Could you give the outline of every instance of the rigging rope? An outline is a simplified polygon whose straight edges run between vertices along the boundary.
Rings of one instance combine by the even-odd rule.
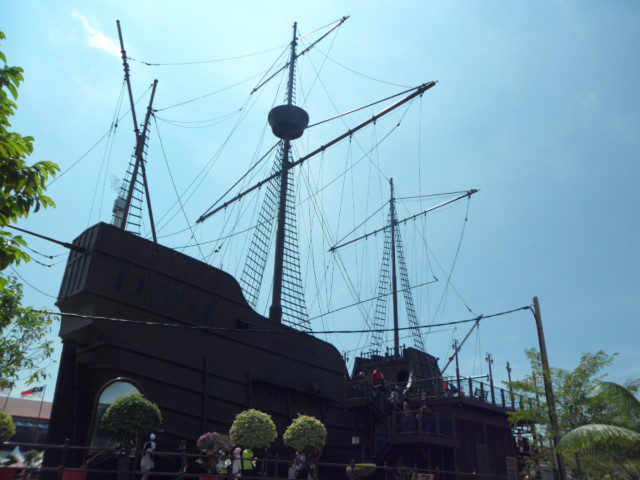
[[[464,221],[463,225],[454,257],[449,273],[447,276],[447,282],[442,296],[434,313],[434,320],[438,315],[441,306],[443,306],[442,313],[441,315],[444,315],[444,311],[446,304],[446,297],[449,285],[451,281],[451,277],[454,269],[456,265],[464,235],[468,221],[468,217],[470,202],[470,197],[467,197],[467,202]],[[473,313],[468,307],[467,305],[467,309],[472,313]]]
[[[112,125],[94,144],[71,165],[50,181],[46,186],[47,188],[57,181],[61,178],[72,169],[92,151],[109,135],[113,127]],[[140,101],[152,87],[151,83],[147,89],[134,103],[136,106]],[[118,124],[124,117],[130,113],[131,109],[129,108],[117,121]]]
[[[418,231],[419,234],[427,252],[430,253],[443,275],[448,278],[448,275],[446,271],[435,255],[428,243],[425,236],[421,231]],[[470,313],[475,314],[473,310],[464,299],[450,278],[448,281],[449,285],[454,291],[460,300]],[[405,210],[408,211],[405,206]]]
[[[289,44],[286,44],[251,53],[234,56],[230,57],[210,59],[206,60],[196,61],[170,62],[152,62],[140,60],[131,57],[127,57],[128,59],[147,66],[178,66],[193,65],[214,63],[223,62],[247,58],[271,52],[279,49]]]
[[[197,121],[177,121],[160,117],[155,117],[159,120],[166,123],[176,127],[191,129],[197,129],[208,128],[219,125],[232,118],[236,115],[240,113],[240,110],[235,110],[229,113],[212,119]],[[194,124],[200,124],[198,125],[192,125]]]
[[[153,115],[154,120],[154,124],[163,156],[169,175],[171,182],[182,212],[188,227],[191,233],[191,238],[195,239],[195,234],[192,226],[189,221],[180,198],[176,184],[171,170],[164,146],[164,144],[160,132],[157,121],[155,119],[155,115]],[[204,254],[198,245],[198,249],[203,260],[206,260]]]
[[[90,224],[95,202],[98,192],[103,170],[104,168],[104,179],[103,188],[106,183],[106,179],[108,171],[108,166],[110,162],[111,154],[115,136],[118,125],[117,119],[118,119],[124,96],[126,81],[123,79],[118,99],[111,122],[111,126],[102,158],[98,175],[96,179],[96,184],[93,193],[87,225],[87,228]],[[100,218],[102,210],[102,203],[103,196],[101,194],[100,209],[97,217]],[[104,193],[104,187],[102,190],[102,194]]]
[[[208,93],[189,99],[183,101],[172,105],[154,110],[155,112],[159,112],[194,102],[214,95],[225,91],[242,84],[247,82],[259,76],[261,74],[258,73],[235,83],[218,89]],[[240,110],[242,110],[243,106]]]
[[[355,70],[337,61],[330,57],[320,49],[315,49],[324,56],[330,61],[347,70],[362,77],[384,84],[405,88],[409,87],[406,85],[390,82],[380,79],[371,76]]]

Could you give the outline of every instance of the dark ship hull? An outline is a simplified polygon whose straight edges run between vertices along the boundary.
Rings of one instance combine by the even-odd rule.
[[[49,443],[60,444],[68,438],[73,445],[91,445],[96,422],[97,398],[104,386],[120,376],[132,380],[149,399],[158,404],[164,417],[163,430],[158,436],[158,449],[172,451],[180,440],[192,442],[205,431],[227,431],[236,413],[252,407],[271,413],[280,434],[298,413],[314,415],[327,425],[328,437],[322,461],[347,463],[354,458],[392,464],[401,463],[450,472],[445,478],[461,478],[474,472],[507,476],[507,457],[514,457],[514,443],[504,407],[443,394],[440,383],[414,384],[412,403],[427,401],[432,410],[441,414],[436,424],[441,431],[398,431],[395,416],[373,400],[369,390],[359,396],[338,350],[333,345],[270,320],[256,313],[247,303],[236,280],[228,273],[131,233],[101,222],[85,231],[73,242],[85,251],[70,253],[57,304],[62,312],[198,327],[214,327],[222,330],[153,326],[94,319],[82,319],[63,315],[60,333],[63,346],[49,432]],[[408,348],[401,358],[358,359],[356,367],[364,370],[381,361],[391,380],[405,381],[409,378],[437,378],[440,374],[434,357]]]

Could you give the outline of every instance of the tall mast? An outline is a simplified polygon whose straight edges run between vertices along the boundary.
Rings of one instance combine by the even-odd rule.
[[[289,160],[291,146],[289,138],[284,138],[282,158],[282,164],[280,180],[280,190],[276,239],[274,266],[274,276],[272,296],[272,301],[269,314],[270,319],[278,322],[282,322],[282,304],[281,300],[282,294],[283,272],[285,240],[286,216],[286,208],[288,184]],[[293,105],[294,74],[295,72],[296,50],[297,22],[293,23],[293,37],[291,43],[291,49],[289,65],[289,75],[287,89],[287,105]]]
[[[124,230],[126,227],[139,170],[142,172],[142,182],[145,192],[146,200],[150,219],[153,241],[157,242],[155,227],[152,210],[144,160],[144,149],[146,144],[149,122],[153,110],[152,106],[158,81],[154,81],[142,131],[139,130],[132,90],[130,79],[130,71],[121,28],[120,21],[117,19],[117,26],[123,64],[125,82],[127,86],[129,100],[136,141],[135,154],[134,152],[135,162],[128,188],[122,213],[119,219],[119,228]]]
[[[125,82],[126,82],[131,109],[132,117],[136,139],[140,136],[136,114],[134,106],[135,104],[134,100],[131,86],[130,81],[129,64],[128,64],[126,51],[124,47],[123,37],[121,29],[120,21],[116,20],[117,26],[123,64]]]
[[[397,358],[400,354],[399,339],[398,303],[397,294],[396,254],[396,240],[395,236],[396,220],[394,194],[393,177],[390,180],[390,210],[391,247],[391,258],[392,280],[392,293],[393,309],[394,331],[394,354]]]

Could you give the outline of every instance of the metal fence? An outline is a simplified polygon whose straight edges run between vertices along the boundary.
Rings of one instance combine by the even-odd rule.
[[[41,444],[21,444],[6,442],[1,446],[9,450],[18,445],[24,449],[32,449],[44,452],[46,466],[32,467],[28,466],[12,467],[0,467],[0,478],[7,480],[11,479],[32,480],[39,478],[46,478],[62,480],[139,480],[148,472],[150,478],[157,478],[217,480],[276,480],[288,478],[288,471],[292,461],[288,459],[282,459],[278,455],[243,459],[255,461],[255,468],[242,471],[239,476],[234,476],[230,471],[225,474],[207,473],[195,462],[199,459],[207,459],[205,455],[198,454],[157,451],[153,453],[154,459],[163,458],[180,459],[180,470],[169,471],[155,470],[144,472],[139,469],[140,451],[128,457],[116,450],[104,451],[112,465],[124,457],[125,461],[119,463],[120,468],[100,468],[86,465],[86,459],[90,453],[99,453],[89,447],[71,445],[67,440],[63,445]],[[508,480],[506,475],[419,468],[417,465],[400,467],[385,464],[376,466],[372,478],[391,480],[462,480],[482,479]],[[319,461],[315,467],[309,469],[309,475],[302,480],[355,480],[347,474],[347,468],[355,464],[328,463]],[[75,453],[82,453],[85,460],[80,466],[71,466],[71,459]],[[47,458],[51,453],[56,453],[61,462],[52,465]],[[418,423],[417,428],[422,428]]]

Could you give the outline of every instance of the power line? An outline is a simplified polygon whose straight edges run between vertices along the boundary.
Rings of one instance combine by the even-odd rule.
[[[51,255],[40,252],[27,245],[23,246],[32,252],[46,258],[50,259],[54,259],[61,256],[66,255],[67,255],[67,252],[63,252],[55,255]]]
[[[347,305],[325,313],[309,319],[310,321],[339,311],[371,301],[386,297],[394,293],[384,293],[386,294],[379,295]],[[413,289],[437,282],[438,280],[435,276],[434,279],[414,286],[412,286],[398,291],[401,292],[408,291]]]
[[[188,329],[206,331],[234,332],[253,333],[278,333],[311,334],[315,335],[326,334],[357,334],[379,332],[390,332],[395,329],[367,329],[345,330],[322,330],[302,331],[291,328],[274,330],[266,329],[241,329],[229,327],[216,327],[171,323],[153,322],[111,317],[71,313],[67,312],[63,313],[49,310],[38,310],[34,309],[33,311],[44,315],[59,316],[97,320],[126,324],[132,324],[148,326]],[[482,315],[472,318],[455,321],[437,323],[407,327],[399,327],[398,331],[408,330],[417,328],[424,329],[474,322],[484,319],[499,317],[521,311],[529,310],[532,308],[529,305],[512,309],[487,315]]]
[[[38,292],[42,294],[51,298],[57,299],[57,296],[55,296],[41,290],[40,289],[29,282],[12,266],[14,265],[10,265],[11,270],[27,285]],[[36,311],[36,312],[45,314],[44,311]]]

